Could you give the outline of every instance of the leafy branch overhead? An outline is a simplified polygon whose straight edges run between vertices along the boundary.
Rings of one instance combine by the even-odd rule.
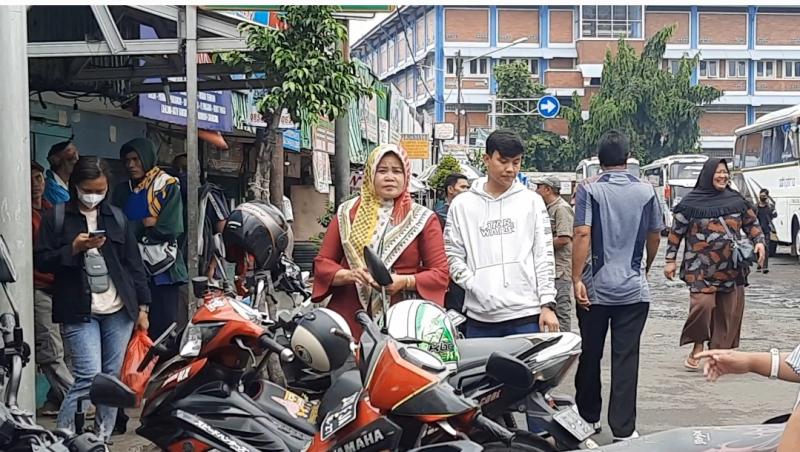
[[[302,119],[315,124],[320,115],[331,120],[346,113],[351,103],[362,97],[371,97],[376,93],[371,81],[360,78],[352,61],[345,61],[340,45],[348,40],[346,27],[333,16],[340,8],[333,5],[285,5],[281,14],[281,20],[285,26],[278,29],[249,24],[242,27],[250,51],[246,53],[236,52],[224,55],[224,59],[227,63],[245,67],[249,74],[265,74],[267,78],[275,80],[275,86],[268,90],[258,103],[258,110],[267,117],[286,108],[296,123]]]
[[[563,145],[563,139],[556,134],[544,130],[542,117],[535,115],[525,115],[501,116],[497,118],[498,127],[511,129],[519,134],[525,146],[525,153],[523,157],[523,169],[529,171],[559,171],[564,164],[563,155],[559,150]],[[528,65],[516,62],[509,64],[499,65],[494,69],[498,87],[497,98],[502,99],[533,99],[541,97],[545,94],[545,86],[533,80]],[[523,101],[505,101],[507,106],[512,106],[519,111],[524,111],[530,103]]]
[[[588,120],[581,118],[581,103],[577,102],[562,110],[562,115],[570,124],[570,144],[576,154],[576,160],[594,155],[597,143],[604,132],[612,128],[623,131],[629,136],[634,155],[644,163],[669,155],[695,152],[700,132],[698,123],[704,107],[720,97],[721,92],[713,87],[700,84],[692,86],[692,74],[699,62],[699,55],[681,60],[677,73],[671,73],[663,68],[663,54],[675,27],[666,27],[649,39],[640,56],[625,40],[620,40],[616,55],[609,50],[606,54],[599,92],[591,99]]]

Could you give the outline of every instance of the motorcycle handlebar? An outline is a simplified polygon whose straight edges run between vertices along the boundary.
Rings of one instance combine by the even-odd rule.
[[[285,347],[270,337],[266,334],[260,336],[259,341],[259,346],[264,349],[271,351],[279,355],[280,359],[285,362],[291,362],[294,358],[294,354],[291,349]]]

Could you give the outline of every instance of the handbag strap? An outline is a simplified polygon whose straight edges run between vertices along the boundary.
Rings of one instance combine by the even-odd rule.
[[[722,224],[726,231],[728,237],[732,242],[736,242],[736,239],[726,222],[722,216],[718,217],[718,218]]]

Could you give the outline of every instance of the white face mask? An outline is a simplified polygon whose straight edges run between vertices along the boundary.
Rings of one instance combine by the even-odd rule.
[[[98,205],[105,199],[106,193],[99,194],[87,193],[77,190],[78,196],[79,201],[87,207],[91,209],[95,208]]]

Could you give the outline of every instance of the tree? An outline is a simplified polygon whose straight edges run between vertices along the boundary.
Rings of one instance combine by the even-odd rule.
[[[443,184],[447,176],[454,173],[461,173],[462,171],[461,166],[457,159],[451,155],[445,155],[440,161],[434,173],[429,180],[429,186],[436,190],[443,190],[444,188]]]
[[[538,114],[528,115],[499,116],[497,120],[498,127],[511,129],[518,133],[525,146],[525,152],[522,166],[524,170],[554,171],[561,170],[561,154],[559,150],[563,144],[563,140],[556,134],[543,129],[543,120]],[[545,94],[545,87],[532,79],[528,66],[520,62],[496,66],[495,73],[498,87],[497,94],[497,99],[529,99],[541,97]],[[506,105],[524,111],[529,104],[522,101],[505,101]]]
[[[218,56],[226,63],[241,67],[249,74],[264,74],[265,83],[272,85],[259,100],[257,106],[267,124],[266,141],[259,150],[254,180],[251,186],[259,199],[265,199],[268,185],[269,200],[274,206],[282,207],[284,158],[282,146],[278,146],[280,116],[285,108],[295,122],[303,121],[314,126],[322,115],[330,120],[347,113],[350,104],[361,97],[376,94],[371,81],[364,80],[357,75],[355,63],[345,60],[340,46],[347,45],[347,28],[333,16],[339,6],[307,6],[285,5],[281,14],[282,26],[278,29],[246,24],[243,29],[250,52],[244,53],[234,52]],[[270,358],[268,373],[271,380],[281,384],[284,380],[283,373],[274,354]],[[268,303],[269,315],[276,316],[276,303]]]
[[[630,139],[633,155],[644,163],[669,155],[696,151],[699,130],[698,123],[704,106],[720,97],[721,93],[713,87],[702,85],[691,86],[692,73],[699,61],[699,55],[691,59],[683,58],[677,73],[673,74],[661,67],[666,44],[674,31],[673,26],[662,29],[650,39],[640,56],[625,40],[620,40],[616,57],[608,50],[605,59],[600,90],[590,101],[589,117],[586,121],[581,116],[580,102],[564,109],[563,115],[570,124],[570,140],[575,164],[579,160],[593,155],[601,135],[612,128],[625,132]]]
[[[361,97],[375,95],[371,81],[363,80],[357,75],[355,64],[345,60],[341,48],[342,43],[347,46],[347,28],[333,16],[340,8],[332,5],[314,6],[285,5],[281,14],[282,27],[278,29],[264,27],[259,25],[247,25],[242,28],[250,51],[246,53],[235,52],[223,55],[222,59],[230,64],[244,67],[246,73],[264,73],[267,80],[273,85],[258,102],[258,108],[267,123],[266,143],[259,151],[255,179],[253,185],[257,196],[264,200],[266,182],[269,181],[269,199],[275,206],[281,206],[283,193],[283,150],[281,146],[277,146],[281,113],[285,108],[295,122],[303,121],[312,125],[316,124],[321,116],[331,120],[346,113],[351,102]]]

